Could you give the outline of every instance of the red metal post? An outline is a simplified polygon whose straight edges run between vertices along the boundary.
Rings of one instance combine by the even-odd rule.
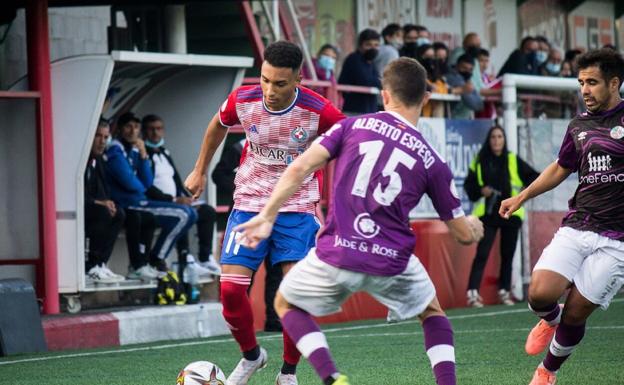
[[[48,0],[28,0],[26,8],[27,48],[28,62],[28,77],[30,90],[39,92],[41,94],[37,137],[38,159],[39,201],[39,235],[41,259],[42,263],[38,267],[38,293],[43,294],[43,311],[47,314],[59,313],[56,219],[54,169],[51,76],[49,44],[48,15]]]
[[[241,14],[243,18],[245,25],[245,29],[252,44],[252,48],[254,53],[255,61],[255,66],[260,67],[263,61],[264,46],[259,29],[257,24],[249,1],[240,1],[239,3]]]

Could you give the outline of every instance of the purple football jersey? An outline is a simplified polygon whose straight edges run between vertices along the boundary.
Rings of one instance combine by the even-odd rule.
[[[414,208],[425,193],[429,196],[442,220],[453,219],[464,215],[450,169],[414,126],[398,114],[391,112],[381,112],[342,120],[317,140],[336,159],[332,190],[332,197],[326,223],[317,242],[317,254],[320,259],[334,266],[371,275],[390,276],[403,273],[415,246],[415,237],[409,226],[409,212]]]
[[[624,175],[624,102],[621,102],[617,107],[611,110],[595,114],[583,114],[573,119],[570,123],[560,150],[558,162],[562,167],[578,172],[579,185],[569,203],[569,211],[561,224],[583,231],[591,231],[616,240],[624,241]]]

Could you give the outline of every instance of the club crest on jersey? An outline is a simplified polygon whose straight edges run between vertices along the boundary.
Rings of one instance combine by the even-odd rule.
[[[620,126],[616,126],[612,128],[610,132],[610,136],[614,139],[620,139],[624,137],[624,127]]]
[[[306,130],[301,127],[297,127],[291,131],[291,138],[295,141],[301,143],[306,142],[308,138],[308,134]]]
[[[366,213],[360,213],[355,219],[353,225],[356,232],[361,236],[368,239],[375,237],[379,232],[380,228],[370,216],[370,214]]]

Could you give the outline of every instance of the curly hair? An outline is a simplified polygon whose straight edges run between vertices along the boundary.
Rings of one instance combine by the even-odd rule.
[[[264,52],[264,60],[274,67],[286,68],[290,68],[294,71],[298,71],[301,67],[303,56],[301,49],[296,45],[287,41],[278,41],[269,45]]]
[[[619,81],[619,87],[621,87],[624,80],[624,60],[621,55],[617,52],[607,48],[602,48],[600,49],[592,50],[580,55],[575,58],[578,70],[585,69],[592,66],[597,66],[600,70],[606,82],[608,83],[615,77],[617,77]]]

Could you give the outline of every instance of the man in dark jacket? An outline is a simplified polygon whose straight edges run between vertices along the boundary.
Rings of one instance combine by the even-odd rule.
[[[338,80],[339,84],[375,87],[381,90],[380,76],[374,64],[374,59],[377,57],[380,44],[380,34],[371,29],[366,29],[359,34],[358,41],[358,48],[345,59],[340,76]],[[372,94],[349,92],[343,92],[344,103],[341,109],[347,113],[372,113],[377,111],[377,95]]]
[[[180,235],[186,233],[195,222],[197,217],[195,210],[185,205],[178,204],[171,201],[167,202],[148,199],[147,194],[148,189],[153,185],[153,177],[150,161],[144,143],[140,138],[140,120],[131,113],[125,113],[118,118],[116,139],[111,143],[106,152],[107,157],[106,168],[111,188],[111,196],[116,203],[124,208],[129,219],[133,213],[148,213],[154,216],[161,230],[158,238],[149,252],[149,244],[141,242],[143,234],[137,235],[134,231],[142,231],[143,223],[137,224],[126,224],[126,229],[129,253],[133,270],[128,277],[142,279],[152,279],[158,276],[164,276],[163,272],[167,270],[165,259]],[[139,216],[141,220],[145,217]],[[154,269],[158,270],[156,275]]]
[[[110,192],[105,179],[104,161],[103,156],[110,134],[110,129],[107,121],[101,120],[98,124],[84,176],[86,254],[85,269],[88,280],[101,283],[112,283],[124,281],[124,277],[111,271],[106,264],[111,256],[116,239],[125,219],[125,215],[123,209],[117,206],[110,198]]]
[[[173,202],[196,209],[198,215],[197,228],[199,251],[199,265],[194,264],[194,257],[189,254],[189,240],[188,233],[184,233],[179,237],[176,245],[181,264],[185,262],[193,263],[188,266],[195,266],[199,275],[221,275],[220,266],[211,258],[214,227],[216,216],[214,208],[204,203],[194,202],[190,194],[184,187],[169,150],[165,146],[165,129],[163,120],[159,116],[151,114],[142,118],[142,127],[144,134],[146,149],[150,159],[154,178],[153,184],[147,191],[148,198],[160,201]]]

